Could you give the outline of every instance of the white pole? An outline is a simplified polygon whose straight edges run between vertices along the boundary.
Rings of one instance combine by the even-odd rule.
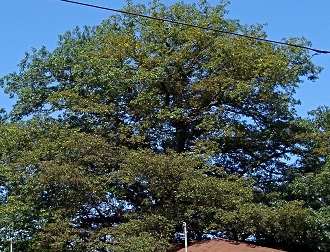
[[[185,241],[185,252],[188,252],[187,245],[187,227],[186,222],[183,222],[184,235]]]
[[[13,252],[13,245],[12,238],[10,238],[10,252]]]

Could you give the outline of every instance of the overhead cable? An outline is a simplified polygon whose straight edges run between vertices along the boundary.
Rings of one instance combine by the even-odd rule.
[[[212,31],[227,34],[239,37],[243,37],[248,39],[261,41],[270,43],[283,45],[293,47],[300,48],[312,51],[316,53],[317,54],[329,54],[330,52],[330,51],[322,50],[317,49],[305,46],[294,44],[278,41],[262,38],[255,37],[247,35],[222,30],[210,27],[201,26],[182,22],[168,19],[160,18],[147,15],[120,10],[112,8],[99,6],[81,2],[68,0],[58,0],[60,1],[84,6],[89,7],[105,10],[119,13],[124,14],[150,19],[164,22],[176,24],[205,30]]]

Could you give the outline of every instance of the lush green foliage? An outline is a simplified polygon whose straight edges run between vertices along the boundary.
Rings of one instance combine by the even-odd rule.
[[[25,251],[165,251],[174,240],[174,233],[182,231],[182,222],[187,222],[191,237],[200,238],[207,230],[221,230],[234,239],[244,239],[253,234],[258,242],[291,249],[308,248],[313,251],[329,251],[329,166],[327,160],[329,152],[329,112],[326,108],[315,111],[313,119],[305,120],[297,118],[294,108],[299,102],[292,97],[303,78],[315,80],[320,69],[313,64],[307,51],[301,48],[281,46],[212,31],[127,15],[110,17],[98,27],[68,32],[61,36],[57,47],[52,53],[43,48],[27,54],[20,64],[21,70],[4,77],[0,80],[6,92],[16,99],[16,104],[8,116],[3,118],[0,129],[2,202],[0,206],[2,240],[14,236],[16,248]],[[248,35],[262,38],[266,36],[260,26],[242,26],[237,21],[224,19],[225,5],[212,6],[202,0],[199,5],[178,4],[166,6],[154,1],[150,6],[128,4],[125,10]],[[291,43],[309,45],[304,39],[291,39]],[[289,161],[294,157],[296,162]]]

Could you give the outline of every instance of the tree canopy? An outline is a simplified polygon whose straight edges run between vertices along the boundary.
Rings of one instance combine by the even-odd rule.
[[[12,110],[2,118],[0,129],[1,163],[0,170],[2,195],[0,229],[5,251],[7,238],[13,237],[18,248],[25,251],[166,251],[175,240],[175,234],[182,231],[182,222],[187,222],[191,238],[202,238],[203,234],[211,230],[222,231],[228,238],[244,240],[252,235],[256,242],[292,250],[329,251],[329,169],[327,160],[329,152],[329,111],[326,107],[315,110],[309,119],[298,118],[294,108],[300,102],[294,98],[295,91],[304,79],[316,80],[321,68],[314,65],[307,49],[268,43],[224,33],[124,14],[112,16],[98,26],[79,28],[60,36],[57,48],[52,52],[43,47],[26,54],[20,65],[20,71],[8,74],[1,79],[2,88],[17,101]],[[177,3],[170,7],[155,1],[148,6],[128,3],[124,10],[145,15],[238,33],[260,38],[267,38],[262,26],[243,26],[237,20],[225,19],[225,3],[213,7],[204,0],[196,4]],[[300,45],[309,45],[308,40],[295,38],[288,41]]]

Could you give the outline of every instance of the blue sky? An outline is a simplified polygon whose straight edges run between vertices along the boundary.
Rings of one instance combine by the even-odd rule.
[[[18,69],[17,65],[24,56],[24,53],[34,47],[39,48],[44,44],[49,50],[53,50],[56,46],[58,36],[68,30],[72,30],[76,26],[92,26],[97,25],[110,16],[112,12],[84,7],[62,2],[58,0],[1,0],[0,21],[1,32],[0,49],[0,77]],[[312,42],[314,48],[330,51],[330,0],[324,0],[232,0],[227,8],[229,12],[227,18],[239,19],[242,24],[268,24],[265,28],[269,39],[276,40],[292,37],[304,37]],[[321,105],[326,105],[330,107],[330,100],[329,96],[330,90],[330,54],[324,54],[313,57],[314,63],[323,67],[324,69],[318,80],[314,83],[308,81],[304,82],[298,90],[296,96],[303,104],[297,108],[299,115],[305,117],[308,111],[312,110]],[[113,8],[120,8],[126,4],[124,0],[82,0],[87,3]],[[0,89],[0,106],[9,109],[13,103]],[[166,4],[174,4],[175,0],[162,0]],[[139,1],[133,0],[134,3],[146,3],[150,1]],[[209,0],[212,5],[220,1]],[[192,0],[185,0],[186,3],[197,2]]]

